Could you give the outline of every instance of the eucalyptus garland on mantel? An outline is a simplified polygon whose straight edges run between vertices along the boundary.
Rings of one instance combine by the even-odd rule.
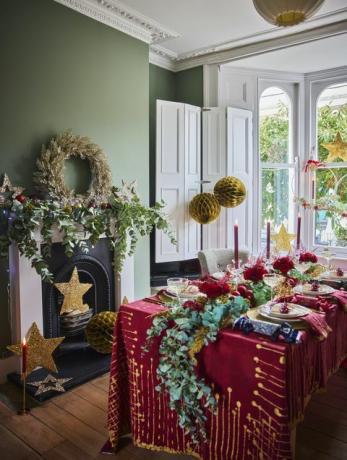
[[[34,174],[37,182],[40,177],[46,178],[41,182],[47,192],[44,198],[26,196],[21,193],[15,197],[8,186],[3,190],[0,204],[2,208],[0,242],[0,254],[7,257],[9,245],[16,244],[21,255],[31,260],[32,265],[44,280],[52,282],[54,277],[49,270],[48,263],[55,233],[59,233],[67,256],[72,257],[76,248],[88,253],[90,245],[94,246],[102,235],[106,237],[115,254],[115,270],[120,272],[126,256],[134,253],[139,236],[149,235],[155,227],[168,234],[172,242],[175,241],[163,212],[164,202],[157,203],[150,208],[142,204],[133,183],[128,185],[123,182],[121,189],[110,186],[110,174],[105,157],[101,150],[87,138],[81,138],[68,132],[50,141],[50,149],[43,148],[41,157],[38,161],[39,173]],[[64,167],[63,160],[72,156],[89,159],[92,165],[92,182],[88,192],[84,195],[76,195],[66,189],[62,181]],[[54,177],[54,171],[59,172],[60,177],[50,183],[50,178]],[[75,149],[69,153],[66,149],[71,148]],[[93,151],[97,157],[93,159]],[[98,190],[97,184],[102,185]]]

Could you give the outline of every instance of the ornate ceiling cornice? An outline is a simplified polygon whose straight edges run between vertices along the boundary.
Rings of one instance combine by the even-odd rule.
[[[148,17],[125,5],[120,0],[54,0],[57,2],[96,20],[147,43],[150,45],[149,62],[172,71],[178,71],[204,64],[220,63],[235,59],[248,53],[256,54],[257,48],[261,51],[264,44],[267,51],[271,50],[271,43],[275,44],[273,49],[284,48],[287,41],[288,46],[293,46],[293,42],[297,44],[347,32],[347,8],[343,8],[323,14],[317,15],[292,29],[292,33],[287,29],[275,27],[226,42],[195,50],[186,53],[178,54],[164,47],[162,43],[181,35],[170,30]]]
[[[55,1],[87,16],[98,21],[123,32],[133,37],[150,44],[158,43],[172,38],[176,38],[181,35],[164,27],[150,18],[145,16],[125,5],[121,2],[117,0],[55,0]]]

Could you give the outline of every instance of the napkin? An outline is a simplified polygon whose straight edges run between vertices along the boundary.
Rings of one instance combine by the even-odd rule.
[[[301,319],[309,326],[309,327],[312,332],[317,336],[318,340],[325,340],[329,334],[332,330],[326,321],[325,317],[325,313],[317,312],[312,312]]]
[[[331,297],[342,307],[345,312],[347,312],[347,292],[345,291],[339,290],[341,291],[336,290],[335,292],[331,294]]]

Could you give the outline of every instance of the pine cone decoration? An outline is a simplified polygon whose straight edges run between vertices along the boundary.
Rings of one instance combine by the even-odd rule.
[[[196,221],[201,224],[206,224],[211,222],[218,218],[221,210],[220,205],[217,200],[215,196],[211,193],[200,193],[194,197],[191,201],[189,205],[189,212],[191,217]]]
[[[214,193],[220,205],[224,207],[231,208],[235,207],[241,204],[245,200],[246,196],[246,188],[243,182],[239,179],[231,176],[227,176],[219,180],[215,185],[214,189]]]
[[[111,353],[112,349],[113,337],[114,325],[116,318],[117,314],[112,311],[103,311],[93,316],[88,323],[85,330],[86,338],[90,346],[95,350],[100,353],[107,354]]]

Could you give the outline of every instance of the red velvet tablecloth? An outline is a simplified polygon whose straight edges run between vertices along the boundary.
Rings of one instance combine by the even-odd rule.
[[[305,406],[311,393],[325,386],[329,375],[337,369],[347,353],[347,314],[337,307],[327,314],[327,321],[332,330],[327,339],[320,342],[308,332],[304,333],[301,344],[288,345],[282,342],[273,342],[265,337],[253,333],[247,336],[230,329],[223,330],[216,342],[205,347],[199,357],[198,370],[213,387],[218,401],[216,413],[207,412],[209,441],[197,447],[191,444],[189,438],[178,425],[176,414],[169,409],[167,395],[158,393],[154,388],[157,384],[156,371],[158,360],[158,343],[154,343],[149,353],[143,354],[142,349],[153,313],[160,311],[163,307],[149,302],[138,301],[121,307],[116,322],[111,368],[108,421],[111,447],[116,449],[119,437],[130,429],[135,445],[149,449],[191,454],[203,460],[292,459],[290,432],[295,423],[302,418]]]

